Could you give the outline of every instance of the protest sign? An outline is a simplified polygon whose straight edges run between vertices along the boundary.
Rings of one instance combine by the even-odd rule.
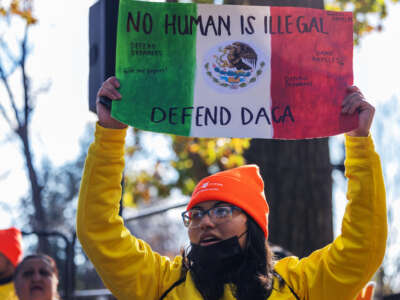
[[[130,0],[120,0],[117,42],[116,75],[121,84],[120,91],[123,100],[112,103],[112,116],[123,122],[140,129],[197,137],[244,137],[290,139],[297,139],[330,136],[356,128],[357,116],[348,117],[340,114],[340,105],[346,94],[346,86],[351,85],[353,80],[352,63],[353,40],[352,27],[352,14],[348,12],[335,12],[306,8],[170,3],[139,2]]]

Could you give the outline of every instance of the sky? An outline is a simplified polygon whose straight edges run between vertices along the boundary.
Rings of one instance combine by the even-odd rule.
[[[32,27],[31,44],[31,54],[28,67],[34,85],[39,86],[51,82],[51,86],[49,92],[39,97],[32,122],[33,147],[37,163],[43,155],[49,157],[56,166],[74,158],[80,151],[79,142],[85,131],[85,125],[96,120],[95,115],[88,111],[88,16],[89,8],[95,1],[91,0],[67,1],[35,0],[35,14],[39,19],[39,23]],[[384,32],[370,34],[362,39],[361,45],[354,50],[354,82],[363,92],[366,98],[376,107],[394,98],[400,100],[399,72],[400,68],[400,5],[389,4],[389,17],[384,21]],[[19,153],[20,145],[3,134],[8,128],[0,117],[0,188],[1,194],[0,205],[0,228],[16,225],[17,213],[5,212],[4,207],[16,208],[21,196],[26,195],[28,187],[25,177],[23,161]],[[336,216],[335,227],[337,233],[344,208],[343,204],[336,203]],[[397,157],[385,157],[384,164],[389,165]],[[343,197],[343,190],[337,190],[334,194],[335,199]],[[339,177],[335,178],[338,185],[344,184]],[[4,97],[4,91],[0,91],[0,97]]]

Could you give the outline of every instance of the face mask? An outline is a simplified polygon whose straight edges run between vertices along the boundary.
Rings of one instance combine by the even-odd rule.
[[[188,256],[188,257],[192,264],[191,268],[195,271],[201,272],[225,273],[229,273],[239,268],[244,258],[244,254],[242,249],[239,244],[238,237],[236,236],[230,238],[209,246],[201,246],[197,244],[191,244],[191,251]]]

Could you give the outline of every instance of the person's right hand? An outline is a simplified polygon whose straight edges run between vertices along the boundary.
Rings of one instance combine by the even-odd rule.
[[[104,81],[97,94],[96,107],[99,125],[106,128],[118,129],[122,129],[127,127],[127,125],[111,117],[110,110],[105,107],[99,100],[100,97],[106,97],[112,100],[117,100],[121,99],[121,96],[117,89],[120,85],[116,77],[113,76]]]

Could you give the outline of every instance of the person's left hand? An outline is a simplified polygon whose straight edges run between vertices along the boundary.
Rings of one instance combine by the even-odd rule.
[[[375,112],[375,108],[369,103],[366,100],[361,92],[358,87],[354,86],[349,86],[347,89],[348,94],[344,100],[343,100],[341,113],[350,115],[358,112],[359,116],[359,127],[346,133],[351,136],[361,137],[365,137],[369,135],[369,133]]]

